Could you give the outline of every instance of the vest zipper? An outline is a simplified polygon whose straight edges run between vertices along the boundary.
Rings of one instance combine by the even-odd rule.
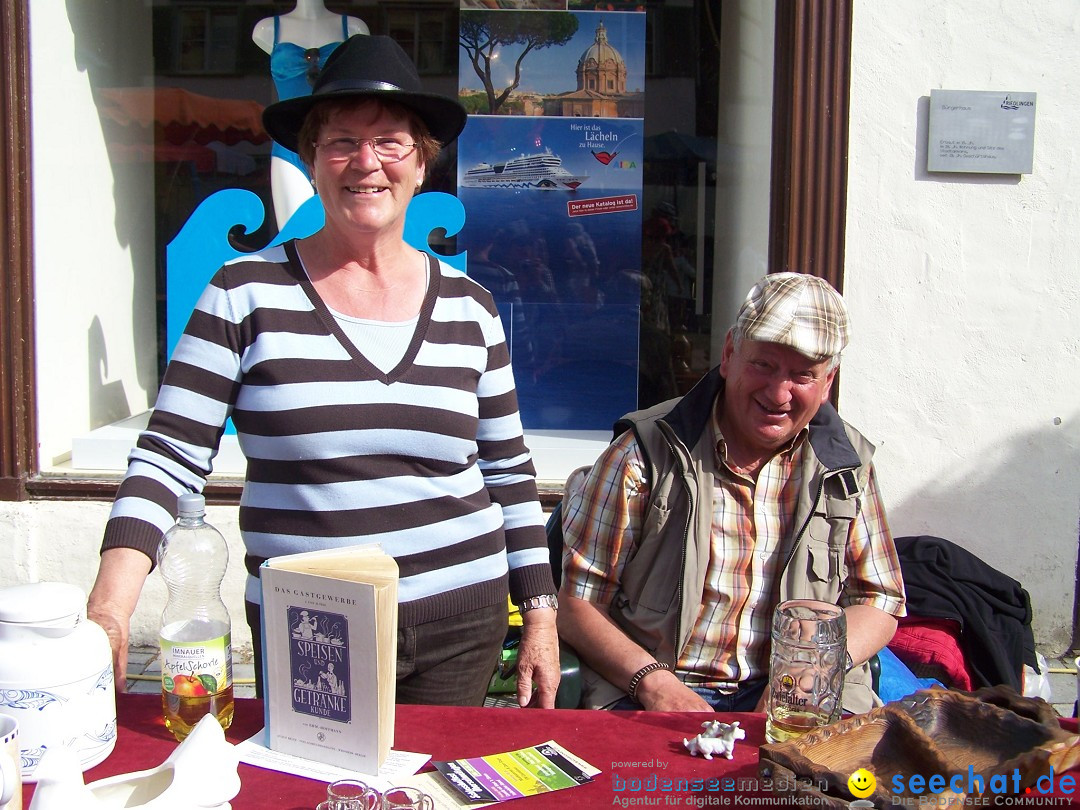
[[[682,456],[678,453],[674,443],[665,430],[660,430],[661,434],[668,446],[669,451],[676,462],[679,472],[680,483],[687,495],[689,507],[687,511],[687,518],[683,528],[681,551],[680,575],[677,587],[678,597],[676,620],[676,641],[673,647],[674,655],[672,663],[673,671],[685,643],[681,640],[682,624],[682,613],[684,602],[683,578],[685,571],[687,549],[690,527],[693,523],[696,506],[695,494],[686,483],[686,468],[682,461]],[[667,425],[663,421],[658,421],[658,425]],[[650,472],[655,474],[655,469]]]

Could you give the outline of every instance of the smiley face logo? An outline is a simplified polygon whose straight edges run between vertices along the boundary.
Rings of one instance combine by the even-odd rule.
[[[872,772],[864,768],[860,768],[851,774],[847,783],[850,792],[857,798],[865,798],[873,793],[876,787],[876,778]]]

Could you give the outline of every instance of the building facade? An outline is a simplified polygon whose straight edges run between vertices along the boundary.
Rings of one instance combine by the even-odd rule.
[[[947,536],[1018,580],[1033,594],[1036,638],[1049,653],[1069,649],[1073,640],[1080,494],[1080,412],[1071,381],[1080,379],[1080,297],[1076,283],[1080,198],[1074,130],[1080,114],[1071,103],[1080,66],[1072,43],[1080,18],[1071,0],[1008,4],[989,10],[978,0],[893,6],[862,0],[659,0],[644,5],[643,87],[633,86],[633,57],[606,43],[609,21],[585,26],[593,41],[569,66],[575,94],[616,102],[559,114],[643,119],[641,275],[652,255],[650,218],[674,210],[673,238],[659,252],[689,266],[688,282],[671,289],[663,329],[640,327],[638,356],[660,364],[666,373],[638,382],[642,402],[668,395],[713,363],[743,291],[763,272],[792,269],[824,276],[844,290],[856,330],[839,378],[839,410],[878,445],[878,467],[894,533]],[[248,36],[256,20],[291,10],[293,3],[15,1],[0,8],[2,122],[9,136],[0,150],[3,319],[0,325],[0,546],[7,560],[0,583],[57,578],[90,587],[99,541],[121,471],[75,461],[91,441],[120,457],[152,400],[165,362],[166,249],[198,202],[223,187],[244,189],[265,200],[269,145],[248,112],[274,100],[264,55]],[[931,89],[1037,92],[1034,169],[1029,175],[937,174],[926,171]],[[456,3],[369,2],[327,3],[404,44],[430,88],[455,94],[461,74]],[[566,472],[593,459],[606,440],[604,429],[536,432],[531,438],[547,503],[555,501]],[[210,487],[211,517],[232,543],[231,597],[239,615],[242,548],[235,525],[243,465],[224,452]],[[153,639],[165,589],[152,576],[133,628],[135,641]],[[568,260],[552,246],[522,245],[557,275]],[[273,227],[266,220],[234,235],[238,243],[261,244]],[[551,103],[546,94],[525,94],[535,112]]]

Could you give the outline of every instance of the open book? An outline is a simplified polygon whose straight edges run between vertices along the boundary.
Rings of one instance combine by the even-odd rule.
[[[274,557],[266,561],[261,569],[266,745],[274,750],[374,775],[387,756],[393,743],[397,630],[397,563],[376,544]]]

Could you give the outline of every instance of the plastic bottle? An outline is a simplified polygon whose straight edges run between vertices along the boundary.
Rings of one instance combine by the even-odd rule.
[[[231,639],[231,618],[221,596],[220,586],[228,563],[228,546],[220,532],[205,520],[205,500],[201,494],[184,494],[179,497],[177,523],[166,533],[158,551],[158,566],[168,588],[168,599],[162,618],[160,636],[163,711],[166,725],[178,740],[183,740],[203,716],[213,713],[224,730],[231,726],[234,710]]]

